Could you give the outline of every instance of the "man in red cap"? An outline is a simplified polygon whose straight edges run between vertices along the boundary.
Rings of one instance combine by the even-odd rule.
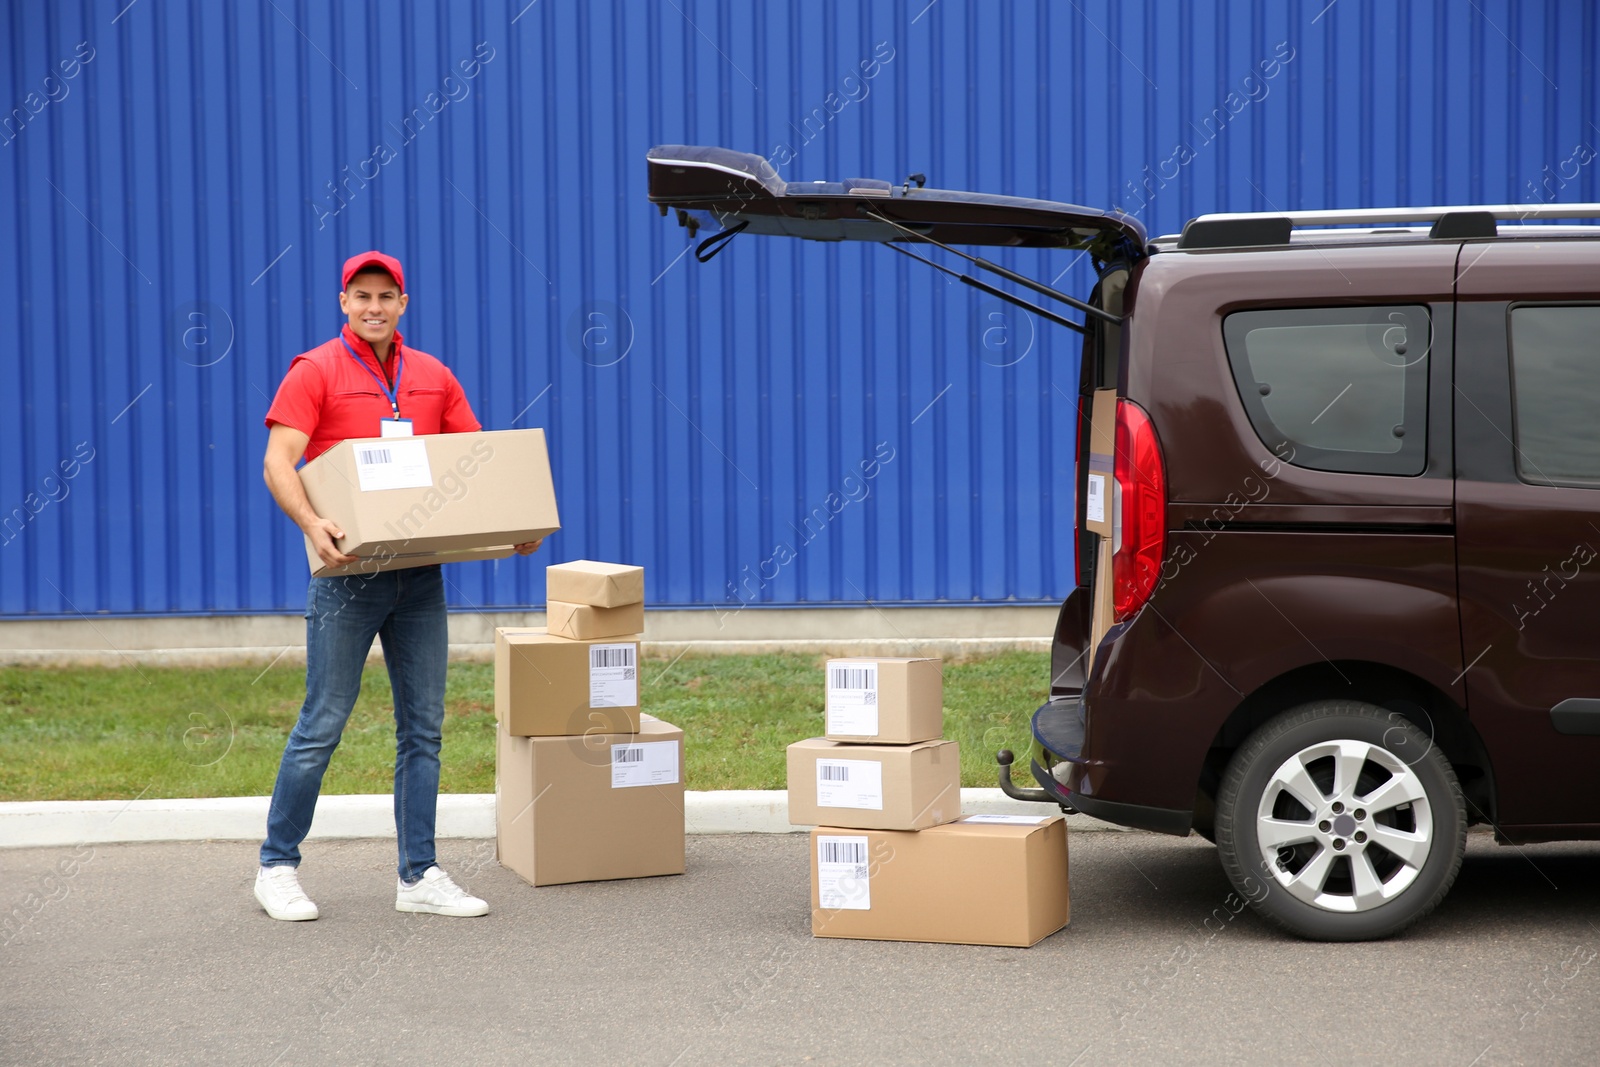
[[[320,913],[298,884],[299,845],[309,831],[323,775],[358,696],[365,662],[375,636],[382,642],[393,693],[397,744],[394,778],[394,812],[400,854],[396,910],[456,916],[486,915],[488,904],[460,889],[436,863],[434,840],[448,647],[447,612],[439,565],[348,576],[310,579],[307,608],[307,695],[279,765],[255,887],[256,899],[275,920],[310,920]],[[340,566],[357,562],[334,545],[343,533],[335,519],[316,514],[304,492],[295,466],[302,456],[308,461],[347,438],[469,432],[481,429],[452,371],[433,356],[404,346],[397,325],[408,304],[402,267],[395,258],[372,250],[352,257],[344,264],[339,302],[347,320],[341,336],[294,358],[265,419],[269,432],[263,475],[279,507],[304,530],[325,565]],[[536,551],[540,541],[517,546],[520,555]]]

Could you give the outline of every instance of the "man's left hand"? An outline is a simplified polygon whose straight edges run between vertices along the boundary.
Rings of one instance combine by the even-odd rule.
[[[537,551],[542,544],[543,538],[534,541],[516,545],[514,548],[517,555],[529,555]]]

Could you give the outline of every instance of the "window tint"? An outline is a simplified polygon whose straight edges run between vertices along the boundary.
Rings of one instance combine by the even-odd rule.
[[[1511,353],[1517,468],[1524,481],[1600,487],[1600,338],[1600,306],[1524,306],[1511,309]]]
[[[1418,305],[1358,308],[1327,308],[1236,312],[1225,319],[1224,333],[1231,364],[1242,401],[1261,440],[1272,451],[1299,466],[1336,471],[1413,475],[1422,473],[1426,460],[1426,393],[1430,327],[1427,309]]]

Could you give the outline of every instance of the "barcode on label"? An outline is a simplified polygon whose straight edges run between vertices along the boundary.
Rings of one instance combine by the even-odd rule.
[[[591,669],[621,667],[630,669],[625,677],[630,678],[634,677],[631,669],[635,667],[635,650],[632,646],[612,647],[595,647],[590,649]]]
[[[831,675],[830,688],[837,689],[872,689],[876,687],[875,671],[869,668],[834,667],[829,670]]]
[[[840,759],[817,759],[816,797],[819,807],[883,810],[882,763],[873,760]]]
[[[611,787],[619,789],[677,784],[680,780],[680,743],[676,741],[645,742],[612,746]]]
[[[864,841],[832,840],[821,840],[819,844],[819,859],[824,863],[834,863],[864,866],[867,861],[867,847]]]
[[[1087,521],[1100,522],[1105,521],[1105,500],[1106,478],[1104,474],[1090,474],[1087,479],[1087,487],[1085,509],[1085,513]]]
[[[816,902],[821,908],[833,911],[871,911],[871,887],[872,873],[868,865],[868,837],[853,836],[825,836],[817,838],[817,862],[815,870]]]
[[[390,450],[386,448],[365,448],[359,450],[359,462],[369,465],[376,464],[388,464],[392,462]]]

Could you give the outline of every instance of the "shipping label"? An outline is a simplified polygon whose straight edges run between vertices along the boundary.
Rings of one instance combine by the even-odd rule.
[[[679,780],[679,743],[675,741],[627,743],[613,745],[611,750],[612,760],[612,789],[676,784]]]
[[[882,766],[878,761],[846,759],[819,759],[816,764],[817,772],[817,804],[821,807],[849,808],[883,810]]]
[[[637,666],[636,659],[637,647],[633,643],[599,644],[590,646],[590,708],[617,707],[635,707],[638,703]]]
[[[967,823],[1001,824],[1012,825],[1036,825],[1047,821],[1051,816],[1016,815],[994,814],[980,814],[966,817],[960,821]]]
[[[1088,477],[1085,504],[1086,520],[1092,522],[1105,522],[1105,498],[1106,478],[1104,474],[1090,473]]]
[[[868,837],[819,835],[817,839],[819,907],[830,910],[870,910],[870,873],[868,863]]]
[[[878,665],[874,663],[850,663],[829,665],[826,710],[826,732],[851,736],[876,736],[879,729],[878,702]]]
[[[360,490],[366,492],[408,488],[429,488],[433,485],[425,439],[386,438],[380,443],[356,444],[353,448]]]

